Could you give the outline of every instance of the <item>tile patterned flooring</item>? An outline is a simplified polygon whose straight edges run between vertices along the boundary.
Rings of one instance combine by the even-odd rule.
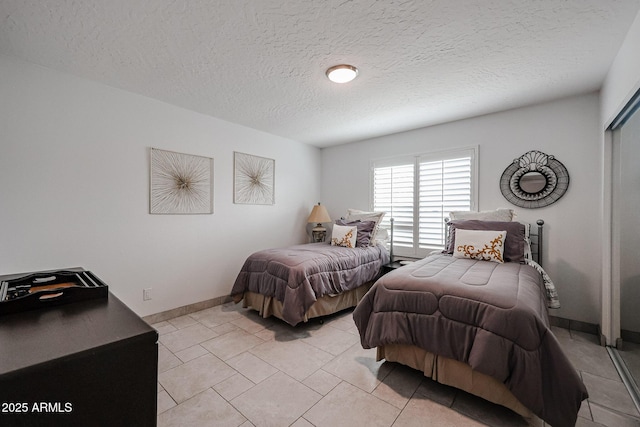
[[[254,312],[233,304],[226,304],[151,325],[159,331],[158,426],[270,426],[317,427],[364,426],[527,426],[523,418],[504,408],[426,378],[419,372],[398,364],[375,360],[375,350],[362,350],[350,310],[325,318],[323,323],[314,320],[294,328],[275,318],[263,319]],[[590,394],[590,399],[582,404],[577,426],[640,426],[640,416],[619,377],[604,347],[598,346],[596,336],[554,327],[553,332],[561,342],[568,356],[579,371]]]

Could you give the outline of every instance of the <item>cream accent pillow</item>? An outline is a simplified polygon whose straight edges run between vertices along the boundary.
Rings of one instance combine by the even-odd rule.
[[[499,208],[495,210],[475,212],[467,211],[455,211],[449,212],[449,220],[472,220],[495,221],[499,221],[508,222],[513,220],[516,216],[514,210],[505,208]]]
[[[504,244],[507,232],[505,231],[479,230],[474,230],[456,229],[455,240],[453,256],[457,258],[466,258],[490,261],[500,263],[504,263]]]
[[[332,231],[331,245],[336,246],[341,246],[351,248],[355,248],[357,239],[357,226],[343,226],[335,224]]]
[[[371,235],[370,246],[374,246],[378,244],[376,237],[378,233],[380,224],[382,222],[385,212],[370,212],[354,209],[348,209],[347,212],[346,220],[353,221],[353,220],[370,221],[374,221],[375,225]]]

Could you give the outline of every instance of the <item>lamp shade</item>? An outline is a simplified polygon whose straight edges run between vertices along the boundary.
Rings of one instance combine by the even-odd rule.
[[[314,206],[308,218],[308,223],[315,223],[332,222],[331,218],[328,213],[327,209],[319,203]]]

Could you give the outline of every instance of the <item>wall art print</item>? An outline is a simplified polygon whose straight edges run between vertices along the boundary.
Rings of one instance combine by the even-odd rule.
[[[213,158],[198,156],[151,148],[150,156],[151,160],[150,193],[150,214],[213,214]]]
[[[270,205],[275,204],[275,160],[243,153],[234,152],[234,203],[239,204],[247,204]]]

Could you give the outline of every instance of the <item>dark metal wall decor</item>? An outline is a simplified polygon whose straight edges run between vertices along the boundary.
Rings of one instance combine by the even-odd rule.
[[[569,185],[569,175],[565,166],[553,156],[534,150],[526,153],[512,162],[503,173],[500,180],[500,189],[504,197],[511,203],[517,206],[530,209],[544,207],[554,203],[564,195]]]

